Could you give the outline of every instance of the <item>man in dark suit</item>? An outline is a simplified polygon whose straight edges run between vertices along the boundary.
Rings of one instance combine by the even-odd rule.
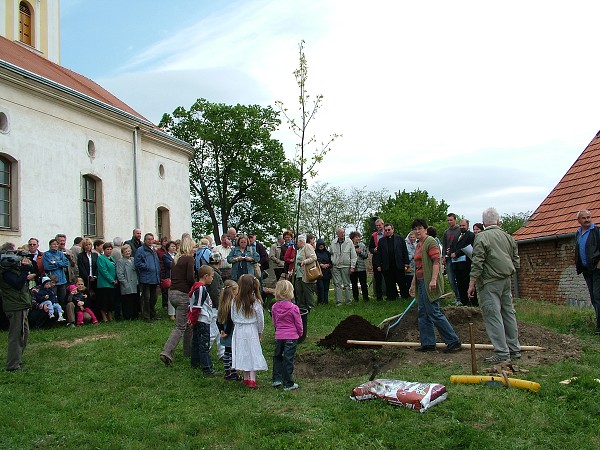
[[[406,288],[404,280],[405,271],[409,265],[409,260],[408,253],[404,237],[394,233],[394,226],[386,222],[384,226],[384,237],[378,241],[377,251],[374,257],[376,270],[382,273],[386,287],[386,295],[388,300],[394,300],[398,298],[398,291],[397,286],[399,286],[402,297],[408,298],[409,294]]]
[[[450,254],[451,258],[451,262],[461,300],[462,303],[471,306],[477,306],[477,301],[476,297],[470,298],[467,295],[470,280],[471,258],[462,251],[465,247],[471,246],[471,253],[475,234],[469,230],[469,220],[462,219],[459,225],[460,233],[454,244],[455,251]]]
[[[383,296],[382,281],[382,273],[377,270],[375,264],[375,258],[377,251],[377,247],[378,243],[384,236],[384,222],[382,219],[378,218],[375,222],[376,231],[372,233],[369,244],[369,251],[373,256],[372,260],[373,264],[373,275],[375,295],[377,300],[382,300]]]

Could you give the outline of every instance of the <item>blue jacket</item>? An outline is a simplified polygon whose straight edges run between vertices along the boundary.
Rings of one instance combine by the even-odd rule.
[[[227,257],[227,261],[232,265],[231,280],[237,281],[240,276],[247,273],[247,274],[254,275],[255,274],[254,267],[254,263],[258,263],[260,257],[258,253],[251,247],[246,247],[246,249],[243,253],[239,247],[234,247],[234,248]],[[244,261],[234,262],[233,259],[239,257],[244,257],[249,255],[253,260],[253,262]]]
[[[51,275],[55,276],[57,280],[55,285],[63,285],[67,283],[67,281],[64,269],[69,267],[69,262],[65,255],[60,251],[56,250],[49,250],[44,253],[43,258],[43,265],[47,276]]]
[[[134,263],[139,275],[139,282],[142,284],[147,284],[156,285],[160,284],[160,262],[156,252],[145,244],[136,251],[134,259]]]

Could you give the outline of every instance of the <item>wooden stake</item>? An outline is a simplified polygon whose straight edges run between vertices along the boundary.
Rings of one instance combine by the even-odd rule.
[[[422,344],[415,342],[398,342],[376,341],[350,340],[345,341],[349,344],[357,345],[376,346],[395,346],[407,348],[418,347]],[[529,346],[523,345],[521,347],[521,351],[542,351],[546,349],[544,347],[534,346]],[[477,350],[493,350],[493,345],[489,344],[473,344]],[[441,343],[437,343],[436,346],[438,348],[445,348],[447,344]],[[462,348],[466,349],[470,348],[470,344],[462,344]]]
[[[477,369],[477,365],[475,353],[475,346],[473,328],[473,323],[469,323],[470,348],[471,355],[472,375],[476,375],[478,370]]]

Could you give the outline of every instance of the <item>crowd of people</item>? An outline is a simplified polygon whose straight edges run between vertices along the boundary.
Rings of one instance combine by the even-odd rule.
[[[192,366],[200,368],[208,375],[215,374],[209,352],[213,344],[217,344],[217,354],[224,362],[226,379],[238,379],[238,369],[244,372],[243,381],[251,387],[256,383],[255,372],[267,368],[259,346],[264,326],[263,301],[275,297],[275,310],[295,315],[283,320],[285,331],[275,331],[285,342],[276,348],[278,370],[273,383],[289,388],[294,385],[289,365],[296,348],[287,341],[301,342],[306,336],[308,315],[315,304],[327,304],[332,280],[336,306],[369,300],[366,260],[372,257],[375,298],[393,300],[417,296],[419,311],[420,351],[435,350],[435,326],[448,347],[444,351],[459,351],[462,344],[438,304],[444,288],[442,279],[444,267],[459,304],[476,305],[475,284],[484,314],[498,316],[507,322],[507,326],[488,320],[485,325],[497,351],[496,360],[520,355],[515,324],[509,321],[512,302],[506,299],[506,279],[499,293],[490,290],[486,282],[485,260],[477,257],[477,243],[466,219],[456,226],[456,215],[448,214],[448,228],[440,240],[423,219],[416,219],[407,238],[395,233],[393,225],[378,218],[368,246],[363,243],[359,232],[338,228],[330,245],[310,234],[295,235],[291,230],[284,232],[268,250],[256,237],[256,233],[240,234],[233,228],[228,229],[216,247],[207,235],[196,244],[187,233],[177,242],[163,237],[157,242],[154,235],[135,228],[129,241],[116,238],[111,242],[76,237],[71,248],[66,249],[66,236],[60,234],[48,242],[48,251],[42,252],[36,237],[20,248],[7,243],[2,250],[18,261],[18,265],[3,267],[1,285],[19,291],[13,300],[21,300],[16,323],[27,321],[36,326],[57,322],[72,327],[111,321],[142,319],[149,323],[157,319],[156,305],[160,291],[163,305],[175,326],[159,357],[166,366],[172,365],[176,346],[183,340],[183,354],[190,357]],[[484,297],[497,294],[502,298],[501,310],[489,310]],[[487,219],[484,211],[484,224],[475,224],[474,230],[499,230],[493,216]],[[20,370],[19,358],[12,355],[6,367],[10,370]],[[17,313],[3,288],[7,316]],[[518,257],[509,261],[506,272],[512,274],[518,263]]]

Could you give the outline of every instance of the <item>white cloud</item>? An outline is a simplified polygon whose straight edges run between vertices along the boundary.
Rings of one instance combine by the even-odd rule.
[[[189,107],[198,96],[220,102],[270,105],[281,99],[290,110],[296,110],[298,91],[292,73],[298,64],[298,42],[305,38],[309,72],[308,89],[312,95],[324,94],[323,106],[308,132],[323,141],[332,133],[343,133],[320,168],[319,179],[332,184],[388,188],[391,192],[421,188],[447,201],[458,214],[475,214],[492,204],[506,213],[533,210],[567,170],[600,127],[596,53],[599,2],[528,1],[494,3],[477,1],[453,2],[378,1],[369,4],[337,0],[314,2],[263,0],[222,4],[192,26],[171,32],[170,37],[152,44],[114,77],[98,80],[152,120],[158,121],[162,113],[180,106]],[[296,140],[283,126],[279,136],[291,156]]]

